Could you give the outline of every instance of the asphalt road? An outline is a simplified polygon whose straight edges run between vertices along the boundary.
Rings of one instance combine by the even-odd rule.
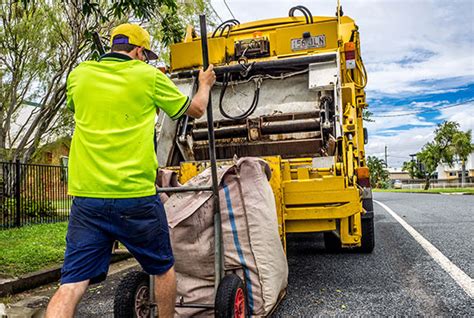
[[[310,317],[322,315],[405,316],[441,316],[448,317],[459,316],[474,317],[474,302],[458,284],[447,274],[389,213],[375,203],[376,248],[373,253],[368,255],[346,254],[333,255],[324,253],[322,239],[307,235],[293,238],[288,245],[288,258],[290,270],[288,295],[282,303],[274,316],[279,317]],[[473,268],[474,254],[474,196],[450,196],[431,194],[375,193],[374,198],[389,207],[436,247],[458,267],[472,278],[474,274]]]
[[[375,204],[376,248],[372,254],[329,254],[325,252],[321,235],[302,235],[291,237],[288,241],[288,259],[290,271],[288,294],[275,312],[274,317],[352,316],[415,316],[474,317],[474,301],[394,218],[377,204]],[[429,194],[374,193],[375,199],[385,204],[430,242],[454,264],[470,278],[474,276],[474,233],[474,196],[450,196]],[[105,283],[91,287],[78,308],[78,317],[112,317],[113,309],[113,297],[119,278],[131,269],[110,276]]]

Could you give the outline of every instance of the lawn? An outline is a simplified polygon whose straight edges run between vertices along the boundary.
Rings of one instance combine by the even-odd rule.
[[[52,265],[57,264],[63,261],[65,246],[65,238],[67,227],[67,222],[27,226],[15,229],[4,230],[0,231],[0,274],[8,276],[16,276],[46,268]]]
[[[373,189],[374,192],[393,192],[414,193],[462,193],[473,194],[474,196],[474,188],[441,188],[437,189],[430,189],[426,190],[420,189]]]

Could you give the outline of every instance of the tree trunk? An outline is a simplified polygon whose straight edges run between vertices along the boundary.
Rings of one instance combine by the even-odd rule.
[[[465,162],[466,161],[462,160],[462,169],[461,182],[461,186],[464,187],[465,183],[465,173],[466,169]]]
[[[430,186],[430,177],[431,177],[430,175],[426,176],[425,183],[425,185],[424,190],[428,190]]]

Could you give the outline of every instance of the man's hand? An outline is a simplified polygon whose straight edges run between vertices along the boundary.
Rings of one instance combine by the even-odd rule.
[[[214,71],[213,70],[214,66],[211,64],[206,71],[200,70],[199,77],[199,86],[207,86],[210,88],[215,84],[216,80],[216,76]]]
[[[209,99],[209,95],[212,87],[216,81],[216,76],[213,70],[213,65],[211,64],[206,71],[201,70],[198,77],[199,83],[199,87],[197,92],[193,98],[191,104],[186,113],[188,115],[194,118],[200,118],[204,113],[208,104]]]

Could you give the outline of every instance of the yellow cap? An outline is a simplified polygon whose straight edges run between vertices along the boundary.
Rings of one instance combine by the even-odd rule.
[[[140,26],[135,24],[126,23],[118,26],[112,30],[111,37],[111,46],[114,44],[130,44],[141,47],[144,47],[147,53],[148,59],[153,60],[159,57],[151,50],[150,43],[150,36],[148,32]],[[122,35],[125,37],[114,38],[118,35]]]

